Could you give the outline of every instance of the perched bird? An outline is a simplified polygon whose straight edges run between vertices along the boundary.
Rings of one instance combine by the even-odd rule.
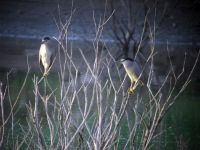
[[[42,41],[39,52],[39,63],[41,67],[42,65],[43,71],[43,76],[47,76],[50,69],[51,69],[52,63],[53,63],[55,59],[55,55],[57,47],[57,43],[56,39],[52,39],[49,37],[44,37],[42,40]]]
[[[131,94],[132,94],[140,82],[141,85],[143,85],[143,83],[139,78],[142,71],[142,69],[137,62],[130,58],[123,58],[121,59],[120,60],[120,61],[123,65],[125,70],[131,81],[131,86],[130,86],[128,91],[130,95]]]

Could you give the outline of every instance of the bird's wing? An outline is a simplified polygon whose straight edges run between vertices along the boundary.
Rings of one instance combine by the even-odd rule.
[[[53,49],[49,49],[51,52],[50,58],[50,62],[49,66],[48,71],[50,70],[56,58],[55,55],[55,50]]]
[[[58,49],[58,43],[59,45],[58,41],[54,40],[56,39],[50,39],[52,40],[47,43],[46,44],[47,49],[49,50],[50,56],[50,62],[49,66],[48,71],[50,70],[56,58],[56,56]]]
[[[140,65],[135,61],[133,63],[133,68],[137,76],[140,76],[141,72],[142,74],[142,69]]]

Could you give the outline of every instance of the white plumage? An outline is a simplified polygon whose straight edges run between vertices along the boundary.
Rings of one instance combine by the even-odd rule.
[[[39,62],[40,64],[43,68],[43,76],[49,75],[48,74],[50,69],[52,65],[53,61],[55,57],[56,47],[57,49],[56,45],[57,47],[55,39],[52,39],[48,37],[44,37],[42,41],[42,43],[40,47],[39,54]]]

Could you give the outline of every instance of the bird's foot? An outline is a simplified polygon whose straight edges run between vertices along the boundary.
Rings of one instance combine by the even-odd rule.
[[[43,77],[47,77],[47,75],[49,74],[45,73],[44,72]]]
[[[134,94],[135,91],[137,87],[137,84],[133,85],[135,86],[130,86],[128,90],[129,95],[130,94]]]
[[[134,94],[135,88],[129,87],[128,92],[128,94],[131,94],[129,95]]]

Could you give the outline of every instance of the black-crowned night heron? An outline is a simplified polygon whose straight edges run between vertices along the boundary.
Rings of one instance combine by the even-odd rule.
[[[131,81],[131,85],[128,91],[130,95],[131,94],[135,92],[134,91],[138,85],[139,84],[143,85],[142,81],[139,78],[142,71],[142,70],[138,63],[132,59],[130,58],[125,58],[120,59],[120,61],[123,65],[127,74]]]
[[[47,76],[50,69],[55,58],[56,48],[57,50],[57,44],[58,44],[56,40],[57,39],[52,39],[49,37],[44,37],[42,40],[42,41],[39,52],[39,63],[41,67],[42,65],[43,71],[43,76]]]

